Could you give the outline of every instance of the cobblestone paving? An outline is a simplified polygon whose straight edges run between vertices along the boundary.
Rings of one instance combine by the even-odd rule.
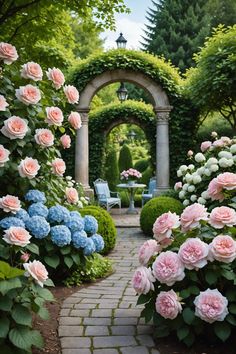
[[[144,321],[140,317],[142,306],[138,307],[136,305],[137,298],[134,291],[131,286],[131,278],[134,270],[138,264],[137,257],[137,251],[145,239],[139,229],[135,228],[130,229],[124,228],[118,230],[118,239],[116,247],[109,257],[114,261],[115,273],[103,280],[86,288],[80,290],[72,295],[64,301],[60,314],[59,330],[59,334],[61,342],[62,354],[160,354],[156,349],[151,335],[152,329],[152,325],[145,325]]]

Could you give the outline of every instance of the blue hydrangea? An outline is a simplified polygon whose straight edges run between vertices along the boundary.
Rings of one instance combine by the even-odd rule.
[[[74,216],[72,217],[70,217],[69,221],[68,221],[64,224],[72,231],[70,232],[82,231],[84,228],[84,221],[82,217]]]
[[[25,198],[25,200],[31,202],[35,203],[39,202],[44,203],[46,202],[46,198],[44,192],[42,192],[38,190],[34,189],[36,190],[30,190],[26,193]]]
[[[13,226],[16,227],[25,227],[25,225],[23,221],[18,218],[14,217],[9,216],[11,217],[6,217],[1,220],[0,223],[0,227],[3,229],[8,229]]]
[[[22,220],[24,222],[25,222],[29,219],[29,215],[28,215],[27,211],[21,208],[16,214],[14,214],[15,217]]]
[[[71,240],[71,233],[69,229],[64,225],[56,225],[51,228],[51,238],[53,243],[60,247],[62,247],[70,244]]]
[[[75,248],[84,248],[86,246],[87,242],[87,235],[85,231],[77,231],[72,234],[72,242]]]
[[[103,250],[104,246],[104,241],[102,236],[98,234],[94,234],[91,238],[92,239],[94,243],[96,248],[96,252],[101,252],[99,251]]]
[[[95,234],[98,230],[98,223],[95,217],[94,217],[90,215],[85,215],[84,220],[84,229],[86,233],[91,234]]]
[[[34,216],[30,218],[26,222],[26,227],[35,238],[41,239],[46,237],[49,234],[50,230],[50,225],[46,220],[46,219],[40,216]]]
[[[48,217],[48,221],[51,223],[58,223],[65,222],[69,221],[70,217],[70,213],[65,207],[58,205],[49,208]]]
[[[96,247],[94,242],[90,237],[85,240],[87,240],[86,245],[83,250],[83,254],[86,256],[88,256],[95,252],[96,251]]]
[[[43,203],[37,202],[39,203],[34,203],[28,208],[28,212],[30,216],[30,217],[35,216],[41,216],[45,218],[47,218],[48,214],[48,209]]]
[[[77,211],[71,211],[70,214],[71,217],[75,217],[73,216],[77,217],[81,217],[81,214]]]

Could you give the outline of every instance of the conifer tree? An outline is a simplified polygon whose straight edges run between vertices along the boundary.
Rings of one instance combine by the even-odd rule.
[[[128,145],[124,144],[121,149],[120,151],[118,163],[120,172],[123,172],[121,171],[126,170],[133,167],[133,165],[132,156],[129,148]]]
[[[114,148],[109,150],[106,158],[105,171],[105,178],[107,181],[110,188],[110,190],[114,191],[116,190],[116,186],[118,182],[119,178],[119,172],[117,158],[116,150]]]

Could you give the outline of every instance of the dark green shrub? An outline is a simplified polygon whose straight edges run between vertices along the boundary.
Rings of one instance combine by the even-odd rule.
[[[140,172],[142,173],[143,172],[147,169],[149,165],[149,161],[146,159],[144,158],[139,160],[135,163],[134,168],[136,169]]]
[[[107,155],[105,167],[105,178],[107,181],[110,188],[110,190],[114,191],[116,190],[116,186],[119,180],[119,171],[118,167],[116,151],[113,149],[111,149],[108,153]]]
[[[105,245],[104,249],[99,253],[103,254],[106,254],[115,247],[117,231],[116,230],[114,222],[112,218],[108,212],[102,208],[98,206],[89,206],[79,210],[82,216],[86,215],[88,214],[93,216],[97,219],[99,227],[98,228],[98,233],[103,237]]]
[[[142,176],[140,180],[140,183],[143,183],[147,185],[147,189],[148,187],[148,185],[151,177],[152,179],[153,175],[153,171],[151,167],[149,166],[142,174]]]
[[[127,207],[128,209],[129,205],[129,197],[127,193],[128,192],[122,191],[120,192],[119,192],[121,200],[121,204],[122,208],[126,208]],[[141,194],[136,193],[134,199],[135,203],[135,207],[141,207],[141,201],[142,197]]]
[[[129,147],[125,144],[124,144],[121,149],[120,151],[118,165],[119,163],[119,171],[121,172],[130,168],[133,167],[132,156]]]
[[[152,199],[145,204],[145,205],[142,209],[140,217],[140,224],[141,228],[145,235],[149,236],[150,238],[153,234],[152,231],[153,225],[157,217],[158,217],[164,213],[168,212],[169,211],[178,213],[176,214],[181,214],[183,209],[183,206],[181,202],[173,198],[169,197],[160,196]]]

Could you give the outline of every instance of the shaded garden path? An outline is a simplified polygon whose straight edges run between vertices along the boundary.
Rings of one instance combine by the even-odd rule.
[[[119,228],[118,233],[117,245],[109,256],[114,262],[115,273],[103,280],[86,288],[79,290],[64,301],[60,312],[59,335],[61,342],[62,354],[148,354],[156,354],[160,353],[154,347],[154,343],[150,334],[152,330],[151,326],[144,323],[140,318],[141,307],[137,308],[136,305],[137,298],[134,291],[131,286],[131,279],[133,271],[138,266],[137,251],[145,239],[138,228]]]

